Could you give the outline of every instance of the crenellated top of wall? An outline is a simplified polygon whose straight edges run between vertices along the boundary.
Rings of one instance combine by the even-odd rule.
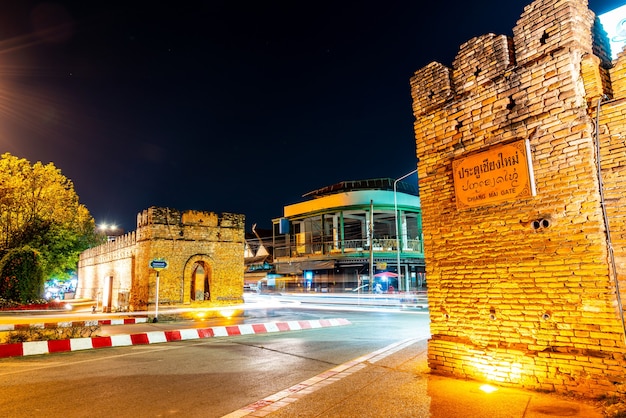
[[[520,83],[516,76],[516,69],[529,67],[549,56],[563,50],[577,51],[582,55],[594,56],[599,69],[598,80],[600,94],[612,94],[609,78],[605,71],[612,66],[606,33],[592,11],[588,9],[587,0],[538,0],[525,7],[521,16],[513,30],[513,39],[503,35],[488,34],[473,38],[461,45],[451,68],[437,62],[433,62],[418,70],[411,80],[414,113],[416,117],[429,113],[465,95],[469,95],[503,80],[514,90]]]
[[[125,234],[121,236],[116,237],[114,241],[109,241],[96,247],[90,248],[81,253],[81,259],[83,259],[98,256],[103,254],[112,253],[126,248],[131,247],[136,244],[136,234],[134,231]]]
[[[513,30],[516,62],[520,65],[524,65],[562,48],[571,48],[580,49],[590,54],[593,50],[593,38],[592,33],[596,14],[589,10],[587,0],[554,0],[550,1],[538,0],[525,7],[521,16]]]
[[[501,35],[489,34],[474,38],[461,45],[453,64],[452,77],[452,86],[457,94],[462,94],[471,91],[481,85],[503,75],[505,71],[513,65],[515,59],[512,49],[512,42],[508,37]]]
[[[147,226],[154,225],[167,225],[178,226],[182,224],[182,212],[176,209],[159,207],[155,207],[153,206],[137,214],[137,229]]]
[[[224,227],[243,227],[245,218],[244,215],[228,213],[221,214],[221,217],[212,212],[196,211],[195,210],[181,211],[176,209],[159,207],[151,207],[137,214],[137,228],[153,225],[185,226]]]
[[[218,240],[226,239],[238,241],[242,241],[245,224],[245,216],[240,214],[222,213],[221,217],[212,212],[192,211],[181,211],[169,208],[151,207],[137,214],[137,230],[118,237],[113,241],[85,250],[81,255],[81,259],[84,259],[114,252],[131,247],[139,241],[157,237],[165,237],[170,240],[174,236],[180,239],[184,236],[190,239],[206,239],[207,236],[192,232],[191,230],[201,231],[207,228],[226,228],[235,232],[231,235],[222,235]],[[148,226],[159,227],[160,233]],[[170,227],[174,228],[173,232]]]

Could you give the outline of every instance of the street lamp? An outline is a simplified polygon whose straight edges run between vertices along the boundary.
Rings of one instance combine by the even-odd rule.
[[[119,234],[117,233],[118,227],[116,226],[118,225],[114,224],[100,223],[102,224],[98,225],[98,229],[106,236],[108,242],[109,241],[113,241],[115,236]]]
[[[113,224],[102,223],[97,227],[101,230],[106,231],[104,232],[111,230],[113,231],[117,229],[117,225]]]
[[[394,195],[394,211],[395,219],[396,241],[396,253],[397,261],[398,279],[400,284],[402,278],[400,262],[400,238],[398,222],[397,192],[397,183],[402,180],[416,173],[418,169],[416,169],[399,178],[394,181],[393,189]],[[405,291],[408,292],[409,290],[409,278],[406,274],[405,281]]]

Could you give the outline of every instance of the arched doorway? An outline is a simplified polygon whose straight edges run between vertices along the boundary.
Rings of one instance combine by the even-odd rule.
[[[186,262],[183,271],[183,280],[182,284],[183,298],[183,303],[190,303],[207,301],[211,300],[211,288],[213,284],[212,279],[213,265],[212,258],[206,254],[197,254],[190,257]]]
[[[191,301],[199,301],[210,300],[209,269],[203,261],[195,261],[192,267],[192,270],[190,284],[190,297]]]

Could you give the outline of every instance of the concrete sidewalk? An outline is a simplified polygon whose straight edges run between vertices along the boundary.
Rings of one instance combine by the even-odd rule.
[[[227,415],[223,418],[255,417],[290,418],[294,417],[355,418],[403,417],[410,418],[525,418],[570,417],[599,418],[603,416],[600,406],[589,401],[577,400],[551,394],[500,387],[494,392],[487,393],[480,389],[483,383],[431,375],[427,367],[427,340],[419,340],[395,345],[339,366],[308,380]]]

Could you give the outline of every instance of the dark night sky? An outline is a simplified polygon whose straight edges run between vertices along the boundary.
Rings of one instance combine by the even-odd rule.
[[[303,193],[341,181],[381,177],[397,178],[415,169],[416,163],[409,80],[414,72],[434,60],[450,66],[462,42],[487,33],[512,35],[512,29],[529,0],[419,1],[201,1],[58,1],[0,0],[0,150],[32,161],[53,162],[73,183],[81,201],[98,222],[115,222],[128,231],[135,229],[137,213],[150,206],[246,214],[246,231],[255,223],[266,229],[282,212],[282,206],[300,201]],[[623,4],[625,0],[589,0],[590,8],[599,14]]]

